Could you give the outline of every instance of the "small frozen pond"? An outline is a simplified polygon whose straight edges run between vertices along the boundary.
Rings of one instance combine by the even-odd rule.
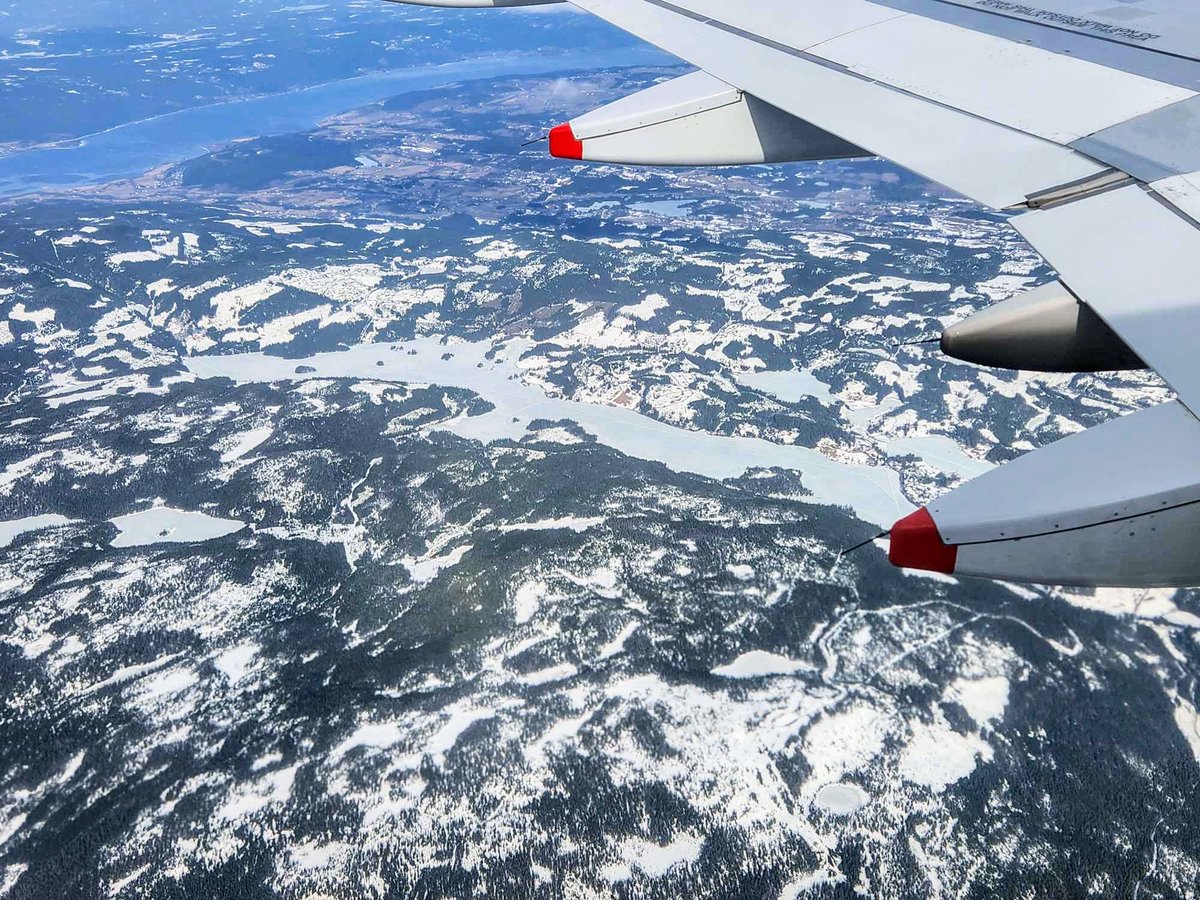
[[[146,510],[114,518],[110,520],[121,532],[110,544],[114,547],[126,547],[160,543],[183,543],[209,540],[239,531],[246,526],[240,521],[214,517],[198,512],[179,510],[163,506],[157,506]]]
[[[670,218],[679,218],[686,217],[691,214],[690,205],[695,201],[685,200],[660,200],[658,201],[649,201],[637,202],[630,205],[631,209],[650,213]]]
[[[847,783],[836,783],[823,786],[817,793],[815,800],[816,804],[827,812],[841,816],[847,816],[855,812],[868,802],[869,797],[864,790],[856,785]]]
[[[781,675],[790,675],[802,670],[811,668],[805,663],[761,650],[754,650],[738,656],[733,662],[713,669],[712,674],[723,677],[738,679],[749,679]]]
[[[835,406],[836,400],[829,386],[823,382],[810,371],[802,369],[789,371],[770,371],[746,372],[737,374],[736,379],[739,383],[752,389],[772,394],[784,402],[798,402],[807,397],[812,397],[823,405]]]

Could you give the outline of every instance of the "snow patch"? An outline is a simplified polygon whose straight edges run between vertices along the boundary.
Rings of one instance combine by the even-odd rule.
[[[514,594],[514,616],[517,624],[524,624],[531,620],[538,610],[542,599],[546,597],[548,591],[548,587],[545,582],[538,580],[530,580],[520,585]]]
[[[660,878],[677,868],[693,865],[699,859],[703,846],[703,840],[687,836],[681,836],[664,845],[639,839],[631,839],[624,842],[621,849],[621,854],[627,867],[632,870],[637,870],[651,878]]]
[[[567,529],[580,533],[605,522],[605,517],[590,517],[586,518],[570,516],[539,520],[532,522],[500,525],[498,530],[506,533],[526,531],[537,531]]]
[[[957,679],[947,689],[945,698],[960,704],[980,727],[989,724],[1002,718],[1009,700],[1010,687],[1008,679],[1002,676],[974,679]]]
[[[215,658],[214,665],[233,685],[241,680],[251,668],[260,651],[260,647],[253,643],[248,642],[228,649]]]
[[[422,558],[405,557],[401,562],[408,572],[411,579],[417,586],[426,584],[434,580],[443,570],[457,565],[468,552],[473,549],[473,545],[467,544],[439,556]]]
[[[814,802],[822,809],[835,815],[847,816],[855,812],[868,802],[869,796],[862,788],[857,785],[849,783],[834,783],[822,787],[817,793]]]
[[[621,307],[618,312],[623,315],[632,317],[644,321],[648,321],[656,315],[657,311],[669,307],[669,302],[659,294],[649,294],[639,303]]]
[[[562,680],[572,677],[578,673],[577,667],[569,663],[563,663],[520,676],[518,680],[526,685],[535,686]]]
[[[598,659],[604,660],[623,652],[625,644],[628,639],[638,629],[638,623],[634,621],[626,624],[616,636],[610,641],[601,646],[598,655]]]
[[[899,771],[904,780],[940,792],[968,776],[975,770],[978,756],[990,760],[992,753],[990,746],[975,736],[960,735],[944,724],[924,725],[913,723],[915,734],[902,753],[899,762]]]
[[[1182,697],[1175,697],[1174,720],[1184,738],[1196,759],[1197,763],[1200,764],[1200,718],[1195,707]]]
[[[221,462],[226,463],[232,462],[242,458],[266,441],[273,434],[274,430],[270,425],[249,430],[238,436],[232,445],[220,455]]]

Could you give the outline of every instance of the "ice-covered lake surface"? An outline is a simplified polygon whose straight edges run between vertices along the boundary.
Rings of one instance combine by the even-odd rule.
[[[836,400],[829,385],[822,382],[816,374],[807,370],[763,370],[759,371],[738,373],[737,380],[742,384],[753,389],[766,391],[786,401],[795,402],[812,396],[825,405],[834,405]]]
[[[111,520],[120,532],[111,543],[113,547],[129,547],[160,543],[185,543],[206,541],[238,532],[246,526],[243,522],[211,516],[199,512],[174,509],[164,506],[156,506],[149,509],[117,517]]]
[[[57,514],[45,514],[14,520],[0,522],[0,548],[10,545],[16,537],[25,533],[67,524],[71,522],[70,518]]]
[[[926,435],[892,439],[885,442],[883,446],[889,456],[915,456],[942,471],[967,479],[977,477],[994,468],[991,463],[968,456],[956,442],[943,435]]]
[[[840,783],[823,786],[817,793],[815,802],[830,813],[844,816],[854,813],[868,802],[869,798],[865,791],[857,785],[846,783]]]
[[[469,389],[494,405],[494,409],[482,415],[461,417],[439,428],[483,442],[521,438],[532,420],[573,420],[606,444],[633,457],[660,462],[675,470],[721,479],[739,476],[750,469],[780,467],[797,471],[816,502],[847,507],[863,520],[886,528],[913,508],[903,495],[896,472],[883,467],[838,463],[812,448],[776,444],[762,439],[718,435],[671,426],[629,409],[564,400],[547,396],[540,388],[522,383],[519,357],[524,344],[498,348],[490,342],[465,342],[425,338],[407,342],[362,345],[294,360],[258,353],[189,357],[184,362],[191,373],[204,378],[226,377],[242,383],[337,378],[354,378],[405,383],[428,383]]]

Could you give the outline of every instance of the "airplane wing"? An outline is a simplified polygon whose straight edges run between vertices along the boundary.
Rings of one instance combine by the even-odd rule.
[[[697,66],[700,71],[625,98],[553,129],[549,149],[558,157],[637,164],[712,165],[880,155],[989,207],[1014,211],[1013,224],[1057,271],[1060,279],[948,329],[941,345],[950,354],[987,364],[1052,371],[1095,371],[1150,365],[1175,389],[1178,400],[1072,436],[968,483],[900,522],[891,530],[891,560],[900,566],[1039,583],[1136,586],[1200,584],[1200,360],[1194,348],[1200,340],[1200,12],[1192,0],[1150,0],[1115,5],[1086,0],[569,0],[577,6]],[[434,5],[502,6],[554,0],[423,0]]]

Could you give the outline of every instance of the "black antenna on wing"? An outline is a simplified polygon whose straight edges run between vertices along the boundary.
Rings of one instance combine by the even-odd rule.
[[[899,341],[891,343],[891,347],[909,346],[938,343],[942,342],[940,335],[939,337],[923,338],[907,341]]]
[[[522,148],[538,143],[548,140],[549,136],[548,134],[543,135],[543,136],[532,139],[521,144],[520,147]]]
[[[876,541],[887,537],[891,534],[889,529],[871,537],[866,540],[847,549],[840,550],[828,575],[832,576],[836,571],[844,557],[851,554],[872,544]]]

